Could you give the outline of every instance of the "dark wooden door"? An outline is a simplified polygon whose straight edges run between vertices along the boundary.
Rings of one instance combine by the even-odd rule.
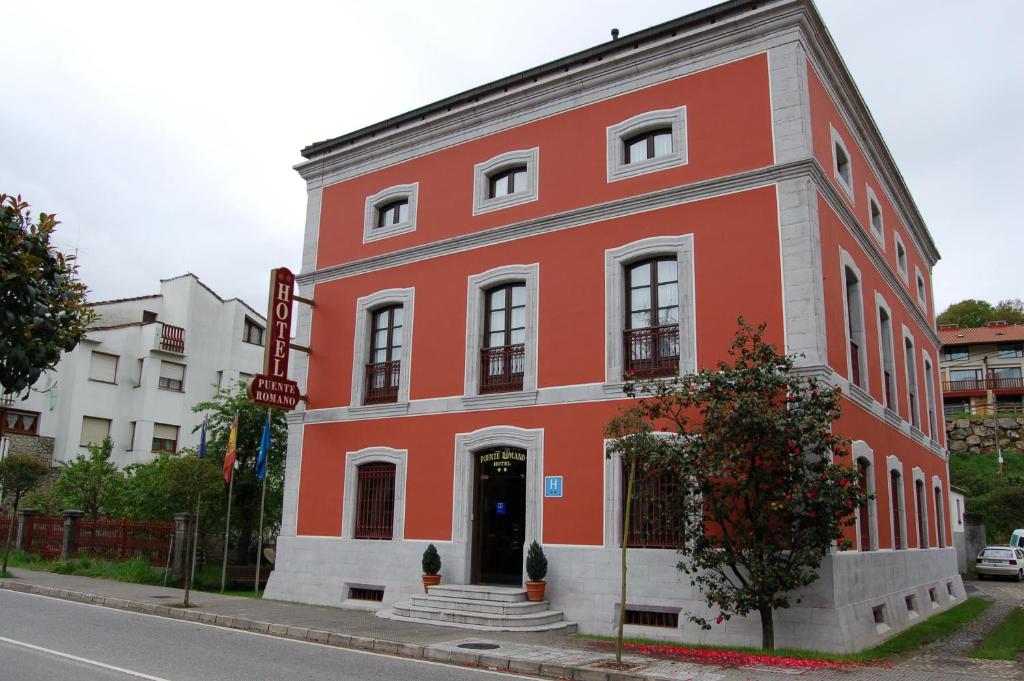
[[[481,453],[476,461],[474,519],[473,582],[486,584],[521,585],[523,577],[522,568],[525,527],[525,499],[526,451],[501,447]]]

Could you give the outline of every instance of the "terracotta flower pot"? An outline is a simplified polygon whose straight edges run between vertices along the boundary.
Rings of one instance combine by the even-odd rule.
[[[539,602],[544,600],[546,587],[546,581],[526,581],[527,597],[529,602]]]
[[[424,574],[423,573],[422,578],[425,593],[429,593],[428,588],[430,586],[435,586],[441,583],[441,575],[437,574],[432,575]]]

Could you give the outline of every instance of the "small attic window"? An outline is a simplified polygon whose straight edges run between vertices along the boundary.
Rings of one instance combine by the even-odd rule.
[[[844,142],[836,129],[832,126],[831,131],[834,171],[834,176],[837,182],[846,193],[851,202],[854,201],[853,183],[851,158],[847,148]]]

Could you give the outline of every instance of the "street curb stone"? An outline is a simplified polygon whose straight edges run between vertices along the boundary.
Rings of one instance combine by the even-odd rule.
[[[18,582],[8,579],[0,579],[0,590],[14,591],[167,618],[197,622],[223,628],[246,630],[273,636],[312,642],[336,647],[370,651],[461,666],[475,666],[502,671],[578,681],[651,681],[647,677],[621,672],[614,673],[522,659],[461,651],[454,651],[423,645],[325,631],[198,611],[178,608]]]

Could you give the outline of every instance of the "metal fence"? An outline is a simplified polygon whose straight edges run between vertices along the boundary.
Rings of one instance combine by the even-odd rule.
[[[140,557],[146,558],[152,566],[162,566],[165,562],[175,527],[174,522],[142,522],[123,519],[111,519],[101,518],[93,520],[82,519],[78,521],[75,540],[76,551],[79,556],[85,555],[114,560],[123,560]]]

